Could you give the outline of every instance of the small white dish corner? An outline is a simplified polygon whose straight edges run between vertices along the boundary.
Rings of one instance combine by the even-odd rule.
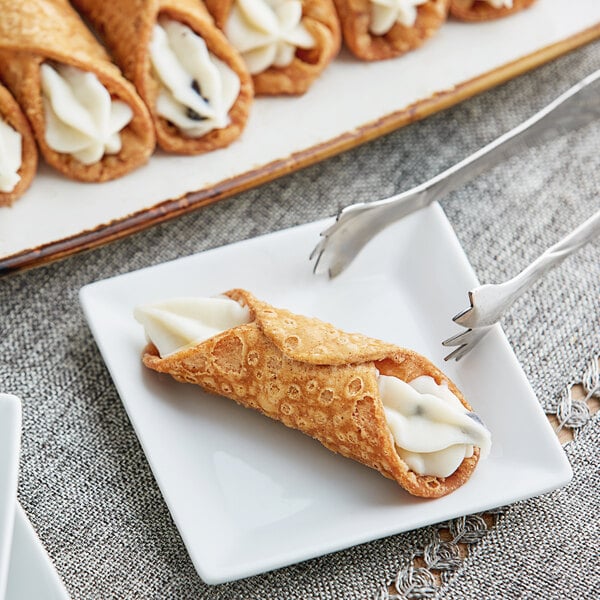
[[[52,563],[24,512],[17,500],[17,490],[20,450],[22,415],[20,398],[9,394],[0,394],[0,600],[69,600],[69,596]]]
[[[0,394],[0,599],[4,597],[10,560],[17,489],[20,448],[21,424],[21,406],[20,399],[13,395],[7,394]]]

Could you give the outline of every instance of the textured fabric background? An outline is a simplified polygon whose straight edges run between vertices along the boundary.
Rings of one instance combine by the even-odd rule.
[[[195,573],[80,310],[76,293],[86,283],[221,245],[328,216],[350,202],[374,200],[409,187],[439,172],[524,119],[573,83],[600,66],[600,46],[598,42],[447,111],[293,175],[98,250],[0,281],[0,389],[20,395],[25,405],[19,497],[74,599],[296,599],[321,598],[362,600],[379,596],[407,559],[429,542],[435,528],[426,528],[374,542],[257,577],[217,587],[205,586]],[[600,207],[600,123],[514,158],[443,200],[444,208],[481,280],[498,281],[514,273]],[[597,563],[600,462],[597,416],[590,420],[567,450],[576,475],[569,488],[510,507],[438,593],[444,598],[575,598],[600,596],[600,575]],[[600,246],[597,242],[567,261],[514,307],[503,325],[544,408],[552,409],[567,384],[580,378],[590,357],[600,351]]]

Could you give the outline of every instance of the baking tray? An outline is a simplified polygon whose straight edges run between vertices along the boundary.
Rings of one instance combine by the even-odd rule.
[[[400,58],[376,63],[362,63],[343,51],[304,97],[258,98],[253,105],[248,125],[241,138],[226,149],[195,157],[171,156],[157,150],[147,165],[118,180],[97,185],[69,181],[42,163],[31,188],[11,207],[0,208],[0,275],[40,265],[126,236],[305,167],[446,108],[512,78],[600,37],[600,1],[579,0],[576,6],[569,0],[540,0],[532,8],[507,18],[487,23],[469,24],[449,20],[435,37],[418,50]]]

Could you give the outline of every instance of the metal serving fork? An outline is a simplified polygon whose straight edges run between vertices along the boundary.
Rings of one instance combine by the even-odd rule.
[[[310,260],[315,260],[314,273],[327,273],[332,278],[340,274],[351,262],[372,237],[394,222],[432,203],[525,147],[529,147],[586,124],[600,116],[600,69],[578,83],[532,117],[457,164],[417,187],[386,199],[369,203],[357,203],[344,208],[338,215],[335,223],[321,234],[322,238],[310,255]]]
[[[443,346],[458,347],[444,358],[459,360],[479,342],[501,318],[504,312],[542,276],[600,234],[600,211],[598,211],[568,235],[552,246],[516,276],[500,284],[485,284],[468,292],[470,307],[453,318],[454,322],[468,329],[442,342]]]

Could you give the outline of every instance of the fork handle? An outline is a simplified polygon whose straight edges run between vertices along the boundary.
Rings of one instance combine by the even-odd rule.
[[[533,286],[535,282],[546,273],[600,234],[600,211],[598,211],[565,237],[549,248],[516,276],[500,284],[487,284],[480,286],[469,293],[472,308],[465,311],[453,318],[455,322],[467,328],[478,328],[490,326],[500,320],[505,311],[509,309],[519,297]]]
[[[426,205],[438,199],[468,182],[478,175],[525,148],[533,146],[588,123],[600,117],[600,69],[579,82],[533,116],[473,154],[430,180],[424,184],[428,192]]]
[[[535,282],[547,272],[564,261],[567,257],[576,252],[600,234],[600,211],[598,211],[565,237],[549,248],[534,261],[516,276],[505,283],[514,288],[512,302],[525,291],[531,287]]]
[[[372,227],[372,231],[380,231],[394,222],[438,200],[524,148],[531,147],[600,118],[600,70],[597,70],[576,84],[534,115],[528,119],[463,160],[425,182],[409,190],[385,199],[368,203],[360,203],[348,206],[338,216],[338,220],[351,220],[356,216],[366,212],[377,225]]]

